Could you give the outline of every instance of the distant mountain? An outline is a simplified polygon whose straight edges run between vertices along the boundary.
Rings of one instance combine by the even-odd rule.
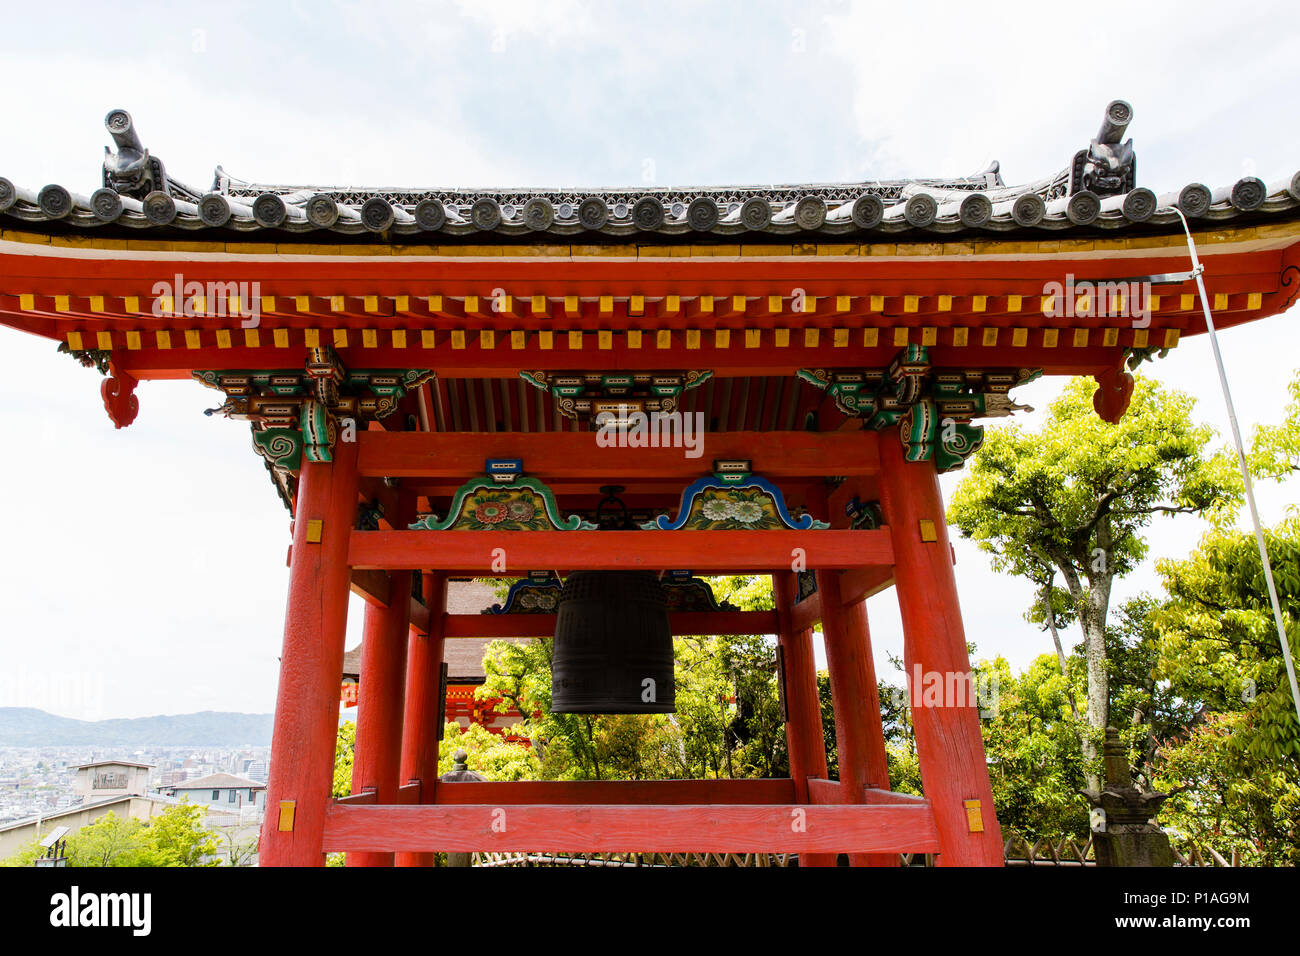
[[[56,716],[34,708],[0,707],[0,746],[21,747],[83,745],[114,747],[161,746],[269,746],[271,742],[273,715],[209,711],[180,715],[163,715],[145,718],[86,721]]]

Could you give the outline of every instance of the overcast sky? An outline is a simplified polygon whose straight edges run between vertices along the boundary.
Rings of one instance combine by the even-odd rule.
[[[1197,180],[1218,187],[1250,173],[1270,182],[1300,169],[1298,33],[1291,4],[1132,3],[1116,6],[1013,4],[674,2],[304,3],[26,4],[7,10],[0,55],[10,81],[0,139],[0,174],[31,188],[55,181],[86,193],[98,187],[108,109],[128,108],[145,143],[174,177],[206,189],[218,163],[235,177],[265,182],[469,186],[700,184],[843,181],[972,173],[997,158],[1009,184],[1053,174],[1095,133],[1109,99],[1131,101],[1139,183],[1161,192]],[[6,442],[0,475],[6,518],[0,561],[0,706],[22,705],[87,719],[213,710],[273,710],[287,577],[288,521],[243,425],[201,415],[219,396],[193,383],[142,383],[138,421],[116,432],[101,407],[98,376],[34,337],[0,329],[0,418]],[[1300,311],[1224,333],[1222,343],[1243,426],[1278,420],[1300,345]],[[1019,668],[1051,645],[1021,618],[1030,589],[991,572],[975,548],[959,543],[957,573],[968,634],[982,657],[1001,653]],[[1208,345],[1197,338],[1149,371],[1198,397],[1198,415],[1227,433]],[[887,676],[886,652],[902,653],[896,601],[892,591],[870,601],[877,662]],[[1201,531],[1193,519],[1159,520],[1151,532],[1152,557],[1185,555]],[[1298,495],[1294,486],[1262,488],[1265,520],[1275,520]],[[1040,408],[1060,389],[1056,380],[1022,388],[1017,399]],[[1148,564],[1119,588],[1117,598],[1159,585]],[[355,605],[349,646],[358,639],[361,618]]]

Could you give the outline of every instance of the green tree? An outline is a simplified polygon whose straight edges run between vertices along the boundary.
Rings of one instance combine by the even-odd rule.
[[[1091,399],[1096,386],[1090,379],[1072,379],[1050,407],[1043,428],[1032,433],[1015,424],[990,431],[951,503],[948,519],[992,557],[994,567],[1042,584],[1045,568],[1061,574],[1082,634],[1087,670],[1086,718],[1090,731],[1081,742],[1089,762],[1088,785],[1096,788],[1096,750],[1110,717],[1106,633],[1112,583],[1133,569],[1148,552],[1142,533],[1156,515],[1199,514],[1221,521],[1240,501],[1240,480],[1229,455],[1205,453],[1214,431],[1192,421],[1193,399],[1138,376],[1128,412],[1117,425],[1102,421],[1094,412]]]
[[[151,848],[145,833],[146,825],[138,819],[118,817],[112,810],[97,820],[82,827],[69,838],[67,845],[68,865],[78,867],[99,867],[156,865],[149,852]]]
[[[352,778],[353,774],[356,725],[355,721],[346,721],[339,725],[336,737],[336,749],[332,789],[332,796],[337,798],[349,795],[352,791]]]
[[[1284,479],[1300,471],[1300,369],[1288,385],[1290,400],[1284,412],[1283,420],[1279,425],[1264,426],[1258,429],[1252,440],[1249,461],[1252,474],[1257,476]]]
[[[220,861],[215,858],[219,845],[219,838],[216,832],[203,826],[206,811],[204,807],[186,802],[168,808],[149,822],[144,832],[146,853],[153,859],[149,864],[137,863],[136,865],[187,867],[216,866]]]

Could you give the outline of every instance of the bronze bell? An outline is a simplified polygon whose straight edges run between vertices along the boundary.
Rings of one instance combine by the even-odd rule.
[[[646,571],[579,571],[570,573],[560,596],[552,662],[552,713],[635,714],[675,713],[674,653],[665,597],[655,573]]]

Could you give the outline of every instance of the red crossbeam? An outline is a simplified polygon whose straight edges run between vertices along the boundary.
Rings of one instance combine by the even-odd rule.
[[[444,636],[449,639],[460,638],[551,637],[555,634],[557,616],[553,614],[533,614],[512,613],[500,615],[488,614],[473,615],[465,614],[447,615],[444,619]],[[681,612],[669,613],[670,629],[675,636],[697,635],[776,634],[777,621],[775,611],[717,611],[713,612]]]
[[[703,779],[624,781],[537,781],[450,783],[440,782],[436,791],[436,803],[455,805],[629,805],[754,804],[766,806],[795,803],[794,781],[789,778],[757,778],[753,779]]]
[[[937,852],[939,848],[933,815],[929,806],[876,805],[832,806],[651,805],[631,806],[482,805],[356,806],[334,804],[326,813],[324,851],[415,851],[490,852],[532,850],[548,852],[873,852]]]
[[[892,565],[893,551],[888,530],[830,530],[804,531],[776,530],[750,531],[575,531],[571,532],[353,531],[348,562],[354,568],[418,569],[435,567],[450,572],[518,574],[532,568],[548,568],[560,563],[568,570],[692,568],[696,572],[744,573],[788,569],[797,561],[807,568],[842,568]]]

